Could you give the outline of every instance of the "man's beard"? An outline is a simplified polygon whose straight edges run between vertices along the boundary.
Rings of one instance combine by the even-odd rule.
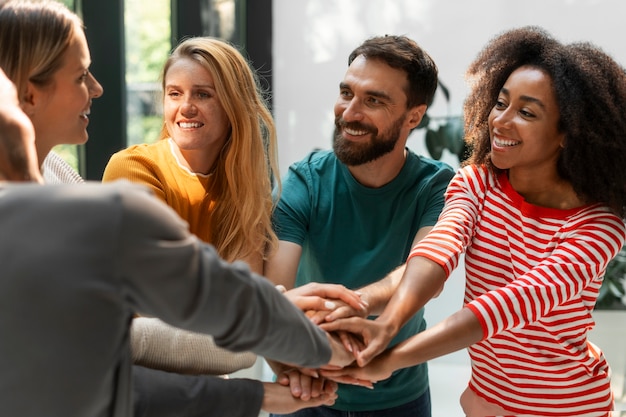
[[[335,129],[333,139],[333,149],[338,159],[343,163],[349,166],[358,166],[375,160],[389,153],[394,149],[399,137],[402,126],[407,116],[403,115],[386,131],[380,134],[375,127],[356,122],[348,123],[343,121],[340,116],[335,118]],[[368,131],[372,138],[367,143],[358,143],[347,140],[342,136],[342,128],[347,128],[355,130]]]

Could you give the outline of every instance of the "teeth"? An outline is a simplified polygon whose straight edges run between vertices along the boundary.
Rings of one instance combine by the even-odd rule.
[[[506,140],[496,138],[494,138],[494,144],[499,147],[503,147],[514,146],[520,143],[518,142],[520,141]]]
[[[180,122],[179,125],[182,128],[198,128],[202,125],[200,123],[192,122]]]
[[[344,128],[344,131],[349,134],[354,136],[358,136],[367,134],[368,132],[364,130],[353,130],[348,128]]]

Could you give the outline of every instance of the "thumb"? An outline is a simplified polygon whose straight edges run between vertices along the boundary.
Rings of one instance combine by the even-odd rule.
[[[359,367],[363,367],[365,366],[380,353],[381,353],[383,349],[380,349],[375,342],[372,342],[364,349],[360,351],[357,351],[355,355],[356,361]]]

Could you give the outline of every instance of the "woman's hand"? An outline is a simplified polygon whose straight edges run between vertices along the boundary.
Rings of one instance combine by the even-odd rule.
[[[320,324],[320,327],[328,332],[346,332],[355,335],[352,339],[361,341],[365,348],[354,350],[353,354],[356,359],[358,366],[362,367],[368,364],[372,359],[385,350],[390,342],[397,333],[395,327],[380,319],[373,320],[357,317],[350,317]]]
[[[370,389],[373,388],[373,384],[388,378],[392,375],[393,369],[389,368],[389,361],[387,360],[387,354],[383,353],[375,358],[365,366],[361,367],[355,364],[341,369],[324,369],[320,370],[321,376],[339,383],[350,384],[355,384],[362,385],[364,381],[368,381]]]

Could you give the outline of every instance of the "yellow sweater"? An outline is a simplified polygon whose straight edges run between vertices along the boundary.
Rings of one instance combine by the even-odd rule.
[[[213,207],[213,201],[207,192],[211,182],[211,175],[196,174],[181,165],[174,153],[172,139],[164,139],[152,144],[146,144],[134,145],[116,153],[112,156],[105,169],[102,182],[123,179],[146,185],[153,190],[156,196],[161,199],[176,211],[180,217],[187,221],[191,232],[204,241],[209,243],[210,221],[210,213]]]

